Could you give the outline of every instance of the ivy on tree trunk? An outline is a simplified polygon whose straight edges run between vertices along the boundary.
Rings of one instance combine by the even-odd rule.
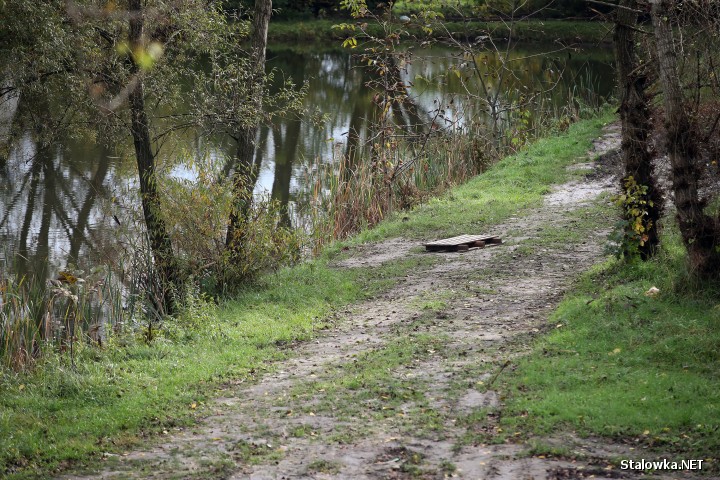
[[[617,9],[614,34],[615,52],[621,97],[619,111],[622,128],[622,138],[621,149],[625,171],[621,183],[621,188],[625,193],[625,198],[633,198],[633,204],[642,205],[639,213],[633,213],[627,207],[624,214],[627,224],[624,237],[625,250],[636,249],[642,259],[648,259],[654,254],[659,243],[659,220],[662,214],[662,195],[655,178],[652,162],[654,154],[648,142],[652,129],[646,89],[648,82],[647,69],[637,61],[635,31],[638,17],[636,0],[621,0]],[[632,186],[639,187],[633,192],[628,191]],[[636,198],[639,191],[641,198]]]

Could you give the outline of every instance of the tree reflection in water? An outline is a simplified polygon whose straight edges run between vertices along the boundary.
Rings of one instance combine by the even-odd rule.
[[[0,192],[0,238],[4,246],[6,269],[20,276],[27,275],[43,280],[69,264],[80,266],[98,255],[108,242],[104,232],[113,225],[97,200],[108,195],[114,167],[109,150],[105,147],[68,141],[64,144],[57,144],[43,140],[31,130],[26,130],[7,148],[8,154],[0,171],[0,183],[4,186]],[[24,105],[21,100],[11,121],[22,117]]]
[[[8,102],[6,98],[0,107],[0,143],[10,130],[19,133],[0,153],[0,234],[5,250],[4,269],[21,274],[30,273],[45,278],[72,263],[82,267],[100,263],[117,241],[117,222],[103,208],[112,196],[128,187],[134,172],[131,162],[113,156],[113,150],[92,139],[44,141],[32,128],[24,128],[21,121],[28,106],[24,101]],[[271,46],[268,51],[268,69],[275,69],[278,80],[292,78],[297,84],[307,81],[310,87],[304,104],[309,108],[317,108],[326,115],[326,121],[319,125],[296,119],[276,119],[273,124],[259,128],[254,161],[262,165],[254,192],[258,195],[269,195],[283,206],[283,225],[290,225],[294,210],[312,198],[314,176],[320,168],[337,174],[337,160],[344,155],[353,163],[369,137],[375,113],[374,92],[367,87],[365,71],[347,51],[301,51]],[[445,115],[456,120],[479,114],[468,105],[465,88],[473,88],[472,81],[463,85],[455,75],[447,75],[452,64],[463,61],[446,48],[415,50],[414,59],[406,71],[398,68],[397,75],[415,84],[408,91],[409,102],[394,106],[393,119],[411,132],[414,125],[423,124],[436,105],[434,100],[454,97],[453,109]],[[567,102],[568,95],[582,86],[581,79],[592,77],[599,94],[608,95],[613,87],[611,64],[613,52],[597,49],[563,59],[567,75],[549,99],[555,108]],[[535,55],[542,47],[527,49],[519,48],[510,55],[515,71],[506,101],[516,92],[536,90],[554,79],[561,59]],[[232,142],[222,138],[197,139],[197,133],[190,133],[188,138],[179,138],[187,147],[197,145],[196,154],[203,155],[203,149],[220,162],[232,154]],[[192,178],[193,170],[175,163],[176,170]],[[478,61],[491,67],[496,60],[487,55]],[[179,161],[169,156],[160,160],[166,164]]]

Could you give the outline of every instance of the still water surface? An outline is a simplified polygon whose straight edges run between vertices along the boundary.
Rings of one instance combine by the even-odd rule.
[[[0,266],[5,272],[32,273],[43,278],[73,263],[82,268],[101,263],[103,257],[112,251],[121,212],[114,208],[118,196],[134,188],[136,173],[132,156],[121,155],[93,139],[67,139],[50,149],[40,148],[32,131],[28,131],[8,147],[6,158],[0,158],[0,240],[3,246]],[[328,117],[322,126],[296,120],[284,120],[259,129],[257,154],[263,156],[256,194],[265,194],[291,205],[312,187],[308,182],[308,173],[322,164],[335,162],[348,149],[348,131],[357,132],[360,139],[367,137],[368,120],[374,114],[373,93],[366,85],[366,74],[351,55],[342,51],[301,51],[280,47],[268,49],[268,68],[276,68],[277,76],[291,77],[298,85],[307,80],[309,89],[305,102],[308,107],[317,107]],[[539,54],[552,49],[526,45],[513,51],[514,78],[502,88],[517,91],[540,90],[557,81],[560,70],[565,72],[549,98],[555,107],[565,105],[570,94],[590,88],[598,95],[608,96],[613,88],[612,54],[609,49],[597,48],[569,54],[565,52],[549,56]],[[418,108],[418,115],[429,118],[440,99],[456,94],[455,109],[447,114],[463,124],[464,87],[456,76],[447,74],[451,66],[464,61],[442,47],[415,51],[413,61],[402,73],[404,79],[414,82],[410,92]],[[205,139],[195,136],[186,148],[207,154],[221,162],[233,153],[232,142],[222,139]],[[0,104],[0,140],[24,100],[16,98]],[[192,179],[196,172],[186,165],[173,164],[168,167],[174,176]],[[480,62],[498,62],[495,57],[482,57]],[[499,88],[489,77],[490,89]],[[479,87],[470,82],[470,91]]]

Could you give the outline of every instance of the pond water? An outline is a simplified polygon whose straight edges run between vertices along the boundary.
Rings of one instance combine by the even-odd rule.
[[[40,277],[54,275],[70,263],[84,268],[100,263],[117,242],[116,229],[122,222],[122,212],[112,208],[118,196],[134,190],[136,173],[133,156],[116,152],[93,138],[62,138],[51,148],[40,148],[36,134],[28,130],[0,153],[0,240],[3,246],[0,266],[5,272],[32,273]],[[361,139],[367,136],[368,120],[373,114],[373,92],[366,84],[367,78],[357,59],[345,51],[299,50],[287,47],[273,46],[268,49],[268,68],[276,69],[278,77],[290,77],[297,83],[308,82],[309,89],[305,102],[308,107],[316,107],[328,117],[321,126],[295,120],[283,120],[259,130],[257,154],[262,156],[262,165],[255,192],[292,204],[312,187],[308,182],[308,173],[324,164],[336,162],[348,147],[348,133],[352,131]],[[558,83],[547,99],[556,107],[566,104],[570,96],[590,88],[597,95],[608,96],[613,89],[612,51],[606,48],[542,55],[554,47],[526,46],[512,50],[514,75],[501,86],[509,91],[536,91]],[[463,123],[463,94],[468,88],[477,92],[479,86],[471,81],[464,85],[456,75],[448,74],[452,66],[468,61],[444,47],[414,51],[413,61],[400,71],[404,80],[415,83],[409,92],[417,108],[417,115],[428,118],[436,108],[438,99],[456,95],[455,109],[447,115]],[[204,151],[220,161],[232,154],[232,142],[222,139],[205,139],[190,134],[186,149]],[[0,103],[0,142],[21,106],[23,98],[12,98]],[[192,167],[174,164],[170,168],[175,176],[192,179],[196,173]],[[478,59],[481,66],[498,60],[490,55]],[[489,90],[500,88],[491,77],[486,79]]]

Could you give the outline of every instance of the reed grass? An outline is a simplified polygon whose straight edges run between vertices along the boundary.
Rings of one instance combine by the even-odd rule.
[[[49,281],[34,276],[8,277],[0,278],[0,367],[16,371],[31,369],[48,349],[68,354],[71,364],[74,364],[76,350],[86,344],[103,345],[112,327],[122,324],[128,313],[122,302],[122,295],[108,270],[100,268],[83,277],[81,272],[62,271],[57,278]]]
[[[39,354],[38,350],[41,346],[44,317],[39,320],[33,317],[33,312],[36,308],[38,294],[24,282],[24,278],[17,281],[13,278],[2,278],[0,283],[0,359],[3,367],[18,370],[22,370],[32,365]]]
[[[581,83],[568,91],[566,104],[559,107],[549,98],[540,96],[531,107],[508,94],[508,113],[500,125],[500,136],[496,137],[485,120],[478,117],[462,126],[439,133],[429,132],[423,141],[411,136],[411,141],[387,142],[379,154],[370,148],[359,149],[352,158],[342,155],[334,161],[306,174],[313,179],[313,188],[305,210],[295,212],[311,235],[312,251],[317,254],[329,243],[347,238],[363,230],[374,226],[394,212],[410,209],[485,171],[489,166],[506,156],[522,150],[538,138],[567,130],[571,123],[598,115],[607,103],[606,99],[595,94],[596,79],[586,75]]]

